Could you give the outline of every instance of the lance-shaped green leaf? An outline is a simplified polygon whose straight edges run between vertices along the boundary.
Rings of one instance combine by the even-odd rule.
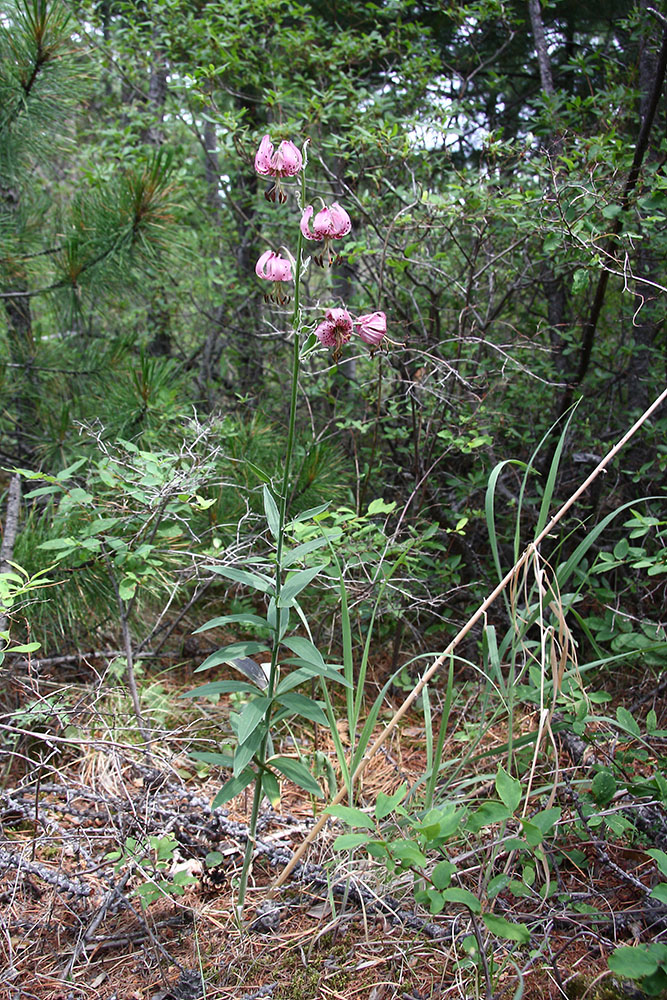
[[[210,751],[191,751],[188,756],[192,759],[222,767],[227,769],[232,767],[233,763],[233,755]]]
[[[266,727],[264,723],[260,723],[243,744],[236,747],[234,754],[233,769],[233,773],[235,777],[242,773],[245,768],[253,759],[259,749],[266,732]]]
[[[291,520],[288,526],[289,527],[299,523],[313,518],[326,511],[330,505],[330,501],[327,502],[307,510],[298,515]],[[41,478],[38,476],[34,476],[34,478]]]
[[[270,578],[261,574],[229,567],[209,566],[205,568],[228,579],[242,584],[252,589],[267,593],[274,593],[275,589],[274,581]]]
[[[277,770],[294,783],[316,797],[323,798],[323,793],[319,785],[306,766],[299,761],[292,758],[282,757],[274,757],[266,761],[267,765]]]
[[[281,796],[279,783],[275,775],[269,771],[264,771],[261,778],[262,784],[262,791],[268,798],[272,806],[275,808],[279,805]]]
[[[298,571],[285,582],[281,589],[279,598],[277,603],[279,607],[287,607],[291,606],[297,596],[318,574],[325,567],[322,565]]]
[[[204,662],[194,672],[206,670],[224,663],[229,663],[233,664],[236,658],[249,656],[259,652],[266,652],[269,648],[266,642],[251,640],[228,644],[208,656]]]
[[[194,635],[217,627],[222,627],[228,624],[245,624],[268,628],[267,622],[265,619],[250,613],[239,613],[241,614],[227,615],[217,617],[208,621],[193,632]]]
[[[324,667],[325,663],[321,654],[317,648],[309,639],[299,636],[292,636],[292,637],[284,639],[282,644],[292,651],[298,657],[302,660],[312,664],[318,668]]]
[[[263,496],[265,513],[268,525],[272,535],[277,540],[280,528],[280,514],[274,498],[268,485],[264,485],[263,490]]]
[[[308,697],[295,692],[292,692],[279,696],[278,701],[282,705],[292,714],[306,718],[322,726],[327,727],[328,723],[327,718],[320,704],[316,701]]]
[[[245,789],[255,778],[255,773],[252,769],[248,768],[238,775],[231,778],[225,783],[215,796],[211,805],[211,809],[214,809],[229,801]]]
[[[257,475],[260,480],[266,483],[270,483],[271,480],[269,475],[257,465],[246,458],[245,457],[244,462],[245,466]]]
[[[319,537],[300,544],[283,554],[282,565],[285,568],[300,560],[313,551],[326,545],[329,540],[325,537]]]
[[[260,723],[264,718],[271,704],[271,699],[266,697],[257,697],[246,703],[239,716],[238,723],[237,737],[240,745],[244,744]]]
[[[228,693],[244,692],[245,693],[256,693],[256,687],[246,682],[231,679],[212,682],[200,686],[181,694],[180,697],[184,698],[205,697]]]
[[[340,673],[341,666],[328,664],[323,667],[318,667],[309,662],[305,661],[300,658],[290,658],[286,663],[301,668],[298,672],[302,678],[323,677],[338,683],[346,687],[352,687],[353,683],[347,679]],[[290,674],[286,681],[294,675]],[[286,689],[281,687],[281,691]]]

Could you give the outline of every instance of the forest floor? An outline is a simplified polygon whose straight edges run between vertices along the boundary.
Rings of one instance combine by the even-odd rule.
[[[372,1000],[494,997],[527,998],[644,996],[621,985],[609,971],[606,959],[616,945],[654,940],[667,926],[667,908],[648,895],[656,874],[649,847],[667,849],[665,811],[655,806],[650,835],[614,835],[609,827],[582,830],[575,789],[593,774],[591,753],[577,760],[576,741],[557,741],[559,784],[556,802],[564,811],[551,869],[560,891],[547,899],[534,892],[497,894],[496,911],[531,928],[529,945],[489,938],[487,961],[475,963],[465,949],[474,929],[465,907],[453,903],[435,916],[415,905],[411,872],[388,875],[384,865],[364,854],[335,853],[331,845],[344,828],[332,819],[287,884],[272,897],[270,887],[314,822],[314,805],[309,795],[285,780],[279,807],[263,811],[243,925],[240,929],[234,911],[236,881],[242,863],[250,796],[247,791],[214,813],[209,806],[220,785],[220,775],[187,757],[194,740],[223,728],[227,704],[179,707],[177,695],[190,685],[165,674],[152,694],[155,740],[150,756],[138,750],[124,691],[90,688],[78,666],[64,684],[61,671],[6,675],[5,699],[19,691],[23,704],[2,718],[3,779],[0,794],[0,995],[8,1000],[204,1000],[271,998],[275,1000]],[[415,708],[368,768],[359,791],[359,804],[373,804],[379,792],[391,793],[403,782],[413,784],[427,769],[423,714]],[[479,864],[473,849],[460,869],[465,886],[483,894],[483,874],[494,851],[492,827],[478,835]],[[456,701],[444,754],[456,755],[475,711],[473,695]],[[296,734],[302,753],[314,748],[336,761],[331,738],[312,730]],[[496,856],[494,870],[528,877],[510,853]],[[486,734],[485,748],[501,747],[507,735],[500,725]],[[517,721],[517,732],[536,728],[537,712],[528,709]],[[603,732],[594,752],[619,752]],[[655,762],[639,755],[637,767],[649,770]],[[554,747],[546,753],[550,773],[555,773]],[[470,800],[478,799],[485,786],[471,785]],[[619,794],[618,814],[633,803]],[[657,715],[667,714],[664,691]],[[397,691],[386,716],[402,697]]]

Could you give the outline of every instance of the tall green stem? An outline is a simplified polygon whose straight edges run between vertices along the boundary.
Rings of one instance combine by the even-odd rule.
[[[299,230],[294,279],[294,306],[292,318],[293,342],[289,420],[282,486],[280,498],[278,535],[276,541],[276,564],[275,591],[276,615],[272,646],[270,669],[266,695],[269,701],[265,717],[265,733],[255,759],[258,767],[248,828],[248,835],[238,893],[237,912],[239,920],[242,916],[247,888],[249,873],[256,842],[256,830],[262,796],[262,777],[269,739],[270,724],[277,677],[279,647],[282,635],[279,601],[282,582],[282,555],[290,485],[290,475],[295,435],[300,349],[301,318],[300,313],[300,276],[302,259],[303,237]],[[302,174],[301,199],[301,208],[305,207],[306,199],[305,170]]]

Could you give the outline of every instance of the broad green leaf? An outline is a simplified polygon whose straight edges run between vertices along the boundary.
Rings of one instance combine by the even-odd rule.
[[[19,653],[32,653],[39,649],[42,646],[40,642],[35,641],[30,643],[16,645],[11,647],[11,649],[4,650],[4,652]]]
[[[415,840],[400,840],[392,843],[391,848],[392,857],[400,861],[403,867],[423,868],[428,864],[427,859]]]
[[[387,795],[382,792],[378,793],[375,809],[375,816],[377,820],[381,820],[390,815],[405,797],[407,793],[407,786],[405,782],[391,795]]]
[[[596,802],[601,805],[605,805],[611,801],[617,789],[617,783],[612,773],[605,769],[596,773],[591,784],[591,791]]]
[[[522,827],[523,833],[529,846],[534,848],[540,845],[543,839],[543,834],[540,828],[530,821],[523,819],[520,820]]]
[[[211,807],[212,810],[222,805],[233,798],[245,789],[255,778],[255,774],[253,770],[248,768],[239,775],[232,778],[223,785],[214,798]]]
[[[522,797],[522,786],[520,780],[513,778],[499,763],[495,781],[495,787],[499,796],[507,808],[512,813],[517,809]]]
[[[95,535],[101,532],[105,532],[120,522],[121,518],[115,517],[110,518],[99,518],[92,521],[85,530],[85,534],[89,536]]]
[[[667,904],[667,883],[663,882],[653,887],[649,895],[664,904]]]
[[[88,462],[88,458],[84,457],[75,461],[74,463],[58,473],[56,477],[59,482],[63,482],[70,478],[72,475]]]
[[[63,493],[63,486],[50,485],[32,490],[24,494],[24,499],[30,499],[45,495],[49,495],[55,493]]]
[[[415,901],[421,905],[428,906],[430,913],[436,915],[444,909],[445,903],[441,892],[431,886],[426,890],[419,890],[414,893]]]
[[[656,861],[659,869],[662,874],[667,876],[667,853],[657,848],[647,849],[646,853]]]
[[[381,498],[373,499],[368,506],[367,511],[368,515],[373,516],[381,514],[390,513],[396,508],[396,502],[392,501],[388,503]]]
[[[228,624],[247,624],[267,628],[269,627],[265,619],[253,614],[247,613],[239,613],[241,614],[227,615],[217,617],[208,621],[193,632],[194,635],[211,629],[224,626]]]
[[[450,884],[452,875],[456,872],[456,866],[447,860],[443,860],[436,865],[431,874],[431,879],[435,887],[440,890],[447,888]]]
[[[328,727],[328,721],[326,715],[318,702],[306,696],[296,693],[288,693],[279,697],[278,701],[293,713],[311,720],[324,727]]]
[[[503,917],[495,914],[485,913],[482,918],[488,930],[497,936],[524,944],[528,943],[530,939],[530,930],[524,923],[514,923],[509,921]]]
[[[249,640],[229,644],[209,655],[206,659],[194,672],[200,672],[221,664],[233,662],[235,658],[247,656],[260,652],[266,652],[269,648],[266,642],[253,640]]]
[[[278,539],[280,527],[280,516],[279,511],[268,485],[264,485],[263,492],[264,508],[268,526],[274,539]]]
[[[466,822],[466,828],[471,832],[476,833],[485,826],[500,822],[509,818],[512,814],[505,804],[494,800],[489,800],[481,805],[478,809],[469,816]]]
[[[137,580],[129,577],[125,577],[119,582],[118,589],[119,597],[124,601],[129,601],[134,597],[137,586]]]
[[[273,767],[294,783],[316,797],[323,798],[323,793],[318,783],[304,764],[292,758],[278,757],[273,757],[266,762],[268,766]]]
[[[68,550],[75,549],[78,544],[77,540],[71,537],[66,538],[52,539],[39,544],[36,548],[44,550]]]
[[[629,711],[621,706],[617,707],[616,717],[618,722],[621,727],[632,735],[637,737],[641,736],[640,727]]]
[[[479,900],[469,891],[465,889],[456,887],[453,887],[442,890],[442,894],[443,898],[449,901],[462,904],[468,907],[472,913],[479,914],[481,911],[481,906]]]
[[[333,846],[334,850],[340,851],[345,850],[351,850],[364,844],[368,843],[370,838],[367,834],[359,833],[340,834],[335,840]]]
[[[658,967],[658,962],[654,956],[650,954],[646,946],[631,947],[626,945],[616,949],[608,958],[608,965],[611,971],[631,979],[640,979],[657,971]]]
[[[279,607],[290,607],[299,593],[325,568],[322,564],[318,566],[298,571],[285,582],[281,589],[279,598],[277,602]]]
[[[280,696],[298,686],[308,680],[311,680],[314,675],[313,668],[302,668],[291,671],[284,676],[276,688],[276,696]]]
[[[511,879],[509,875],[503,873],[496,876],[490,880],[487,889],[487,895],[489,899],[493,899],[500,892],[504,890],[510,883]]]
[[[541,830],[545,836],[560,819],[562,812],[561,807],[554,807],[549,809],[543,810],[533,816],[530,821]]]
[[[443,806],[430,810],[415,828],[429,841],[435,842],[442,842],[450,837],[459,829],[465,813],[449,801]]]
[[[336,818],[340,819],[348,825],[354,827],[360,827],[375,831],[375,824],[369,815],[358,808],[342,805],[332,805],[325,810],[326,813]]]
[[[271,594],[275,593],[275,585],[273,580],[266,576],[251,572],[230,567],[207,566],[206,569],[228,579],[242,584],[252,589]]]

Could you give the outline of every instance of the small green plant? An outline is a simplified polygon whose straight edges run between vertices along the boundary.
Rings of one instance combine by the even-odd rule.
[[[145,842],[132,837],[127,838],[122,849],[109,852],[106,857],[115,863],[114,869],[117,873],[124,869],[139,879],[143,879],[134,890],[140,901],[142,909],[147,909],[150,904],[165,896],[182,896],[186,886],[197,882],[196,878],[183,871],[171,872],[179,844],[172,836],[149,836]]]

